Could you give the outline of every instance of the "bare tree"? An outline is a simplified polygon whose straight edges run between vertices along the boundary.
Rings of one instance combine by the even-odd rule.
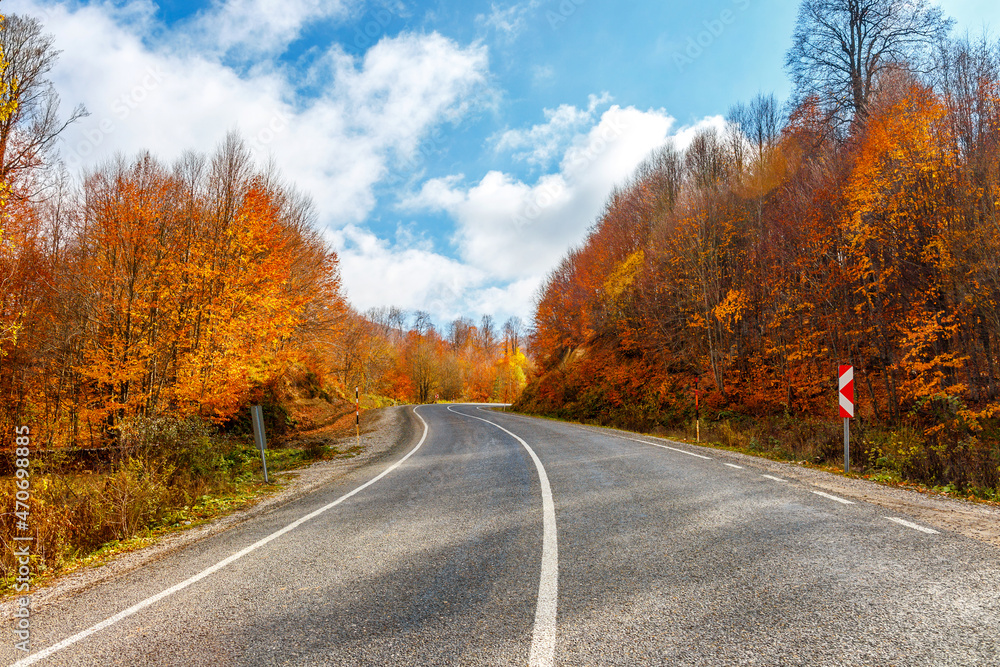
[[[767,94],[759,93],[748,103],[739,102],[731,107],[726,119],[737,128],[756,150],[759,162],[763,162],[766,151],[773,146],[780,133],[782,122],[782,116],[778,102],[773,93]]]
[[[465,348],[468,343],[471,336],[474,325],[471,319],[464,317],[455,320],[449,325],[448,338],[452,350],[459,351]]]
[[[511,353],[515,353],[520,348],[523,335],[523,323],[520,317],[512,316],[507,319],[504,325],[504,330],[505,346],[509,347]]]
[[[481,349],[484,353],[492,356],[495,351],[496,341],[496,330],[494,321],[491,315],[487,314],[482,316],[479,332],[479,341]]]
[[[405,316],[402,310],[398,306],[387,307],[383,306],[369,309],[365,314],[365,317],[377,326],[380,334],[388,340],[397,343],[402,340],[405,323]]]
[[[687,173],[697,187],[707,190],[716,188],[726,175],[728,166],[726,145],[713,127],[697,133],[685,154],[685,165]]]
[[[419,310],[414,313],[415,319],[413,329],[418,335],[423,336],[429,335],[434,329],[433,321],[430,314],[425,311]]]
[[[53,36],[43,34],[41,24],[36,18],[9,14],[0,25],[0,44],[7,66],[0,74],[9,96],[17,105],[8,118],[0,121],[0,181],[16,182],[21,175],[29,171],[54,165],[51,154],[58,136],[71,123],[88,114],[82,106],[75,107],[66,121],[59,120],[59,98],[48,76],[58,57],[59,51],[53,49]],[[13,193],[17,196],[34,198],[40,195],[46,186],[45,179],[35,179],[30,183],[24,183]]]
[[[927,72],[932,66],[929,56],[932,47],[946,36],[953,21],[944,17],[940,9],[924,0],[802,0],[793,37],[793,44],[786,55],[786,67],[792,79],[796,103],[814,95],[836,116],[845,120],[866,118],[869,98],[879,74],[889,67],[903,67],[915,72]]]
[[[662,214],[672,209],[681,191],[684,174],[684,160],[683,155],[671,141],[652,152],[643,165],[641,175],[644,182],[650,183],[657,200],[657,214]]]

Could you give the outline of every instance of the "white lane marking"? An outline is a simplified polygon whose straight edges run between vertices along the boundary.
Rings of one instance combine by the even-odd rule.
[[[766,474],[762,474],[762,477],[781,482],[785,482],[787,480]]]
[[[727,463],[723,462],[723,465],[737,469],[743,469],[743,466],[740,466],[735,464]]]
[[[643,442],[646,444],[658,447],[661,447],[665,449],[684,454],[706,460],[714,460],[710,457],[680,449],[655,443],[645,441],[637,440],[637,442]]]
[[[838,497],[834,495],[819,491],[812,490],[811,492],[822,497],[847,505],[854,504],[854,502]]]
[[[419,442],[404,457],[372,479],[328,504],[302,517],[210,567],[175,585],[122,611],[72,636],[14,663],[12,667],[19,667],[32,664],[76,643],[85,638],[106,628],[207,577],[221,570],[230,564],[289,532],[306,522],[320,515],[377,482],[400,466],[414,454],[424,443],[429,431],[428,423],[416,412],[416,406],[413,412],[424,425],[424,432]]]
[[[712,457],[705,456],[688,451],[656,443],[629,437],[612,432],[610,433],[606,433],[589,429],[583,429],[596,433],[607,435],[611,435],[618,438],[665,449],[679,453],[706,460],[713,460]]]
[[[891,521],[909,528],[929,534],[940,534],[939,531],[913,523],[901,518],[885,516],[885,518]]]
[[[496,423],[483,418],[456,411],[449,405],[448,410],[465,417],[479,420],[492,425],[516,439],[527,451],[534,462],[539,477],[543,502],[543,542],[541,571],[532,641],[529,657],[529,667],[548,667],[554,664],[554,654],[556,638],[556,626],[558,583],[558,551],[555,510],[549,480],[541,461],[532,448],[520,437]]]

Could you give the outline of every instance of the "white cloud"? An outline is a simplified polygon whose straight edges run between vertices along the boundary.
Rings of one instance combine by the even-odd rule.
[[[421,209],[434,212],[447,210],[463,201],[464,197],[458,187],[464,178],[461,174],[426,180],[418,193],[409,195],[403,198],[399,205],[401,210],[417,210]]]
[[[509,282],[496,282],[489,273],[467,263],[436,253],[424,239],[412,244],[406,237],[409,232],[397,230],[397,242],[393,245],[360,227],[349,225],[341,229],[328,232],[327,238],[339,255],[345,289],[353,306],[360,311],[379,306],[395,305],[407,311],[423,310],[430,313],[437,324],[443,327],[459,317],[489,314],[501,322],[513,314],[529,322],[533,314],[533,301],[541,280],[540,275]]]
[[[439,124],[459,120],[479,99],[478,95],[486,90],[485,76],[488,66],[486,49],[478,46],[463,48],[435,33],[428,35],[405,34],[381,40],[359,61],[335,47],[318,66],[328,72],[324,77],[332,82],[329,91],[306,107],[279,138],[269,147],[291,176],[317,199],[321,211],[331,223],[361,222],[376,204],[373,188],[388,176],[393,166],[412,164],[418,148]]]
[[[201,48],[218,49],[222,53],[235,53],[242,56],[256,56],[282,53],[299,35],[306,24],[313,21],[343,16],[348,11],[345,3],[340,0],[216,0],[209,8],[198,13],[190,23],[191,36]]]
[[[457,178],[431,180],[407,203],[422,206],[429,210],[447,210],[455,220],[458,229],[453,240],[463,261],[483,270],[494,280],[523,285],[537,285],[541,277],[554,267],[569,247],[580,242],[600,212],[611,189],[628,177],[653,148],[668,141],[674,120],[662,110],[639,111],[633,107],[622,108],[616,105],[608,109],[588,127],[578,130],[562,154],[558,172],[544,175],[529,184],[500,171],[490,171],[479,182],[463,188]],[[545,132],[527,132],[520,136],[533,137],[546,146],[551,137]]]
[[[490,27],[509,38],[517,37],[525,27],[527,15],[539,5],[539,0],[530,0],[526,2],[520,2],[504,7],[492,3],[489,15],[480,15],[476,17],[477,22]]]
[[[338,251],[345,289],[353,305],[361,311],[384,305],[396,305],[406,310],[426,310],[440,325],[475,311],[474,304],[477,291],[488,283],[485,273],[465,263],[436,253],[425,245],[407,246],[392,246],[369,231],[353,225],[349,225],[340,230],[327,233],[329,240]]]
[[[587,109],[579,109],[572,105],[564,104],[555,109],[544,109],[545,123],[533,126],[526,130],[508,130],[502,133],[496,141],[496,151],[512,151],[515,159],[522,160],[534,165],[547,166],[566,146],[581,129],[593,122],[594,116],[598,108],[610,102],[611,96],[606,92],[599,97],[591,94]]]
[[[502,322],[512,315],[519,317],[526,322],[530,322],[534,316],[534,301],[541,283],[541,276],[533,276],[528,278],[512,282],[502,287],[489,287],[478,290],[472,294],[469,302],[470,308],[467,312],[483,314],[492,314],[498,322]]]
[[[464,186],[461,175],[427,180],[419,191],[402,202],[405,208],[448,212],[455,221],[457,230],[452,240],[464,264],[479,269],[480,282],[462,293],[468,312],[498,312],[518,315],[527,320],[533,315],[533,301],[542,279],[557,264],[569,248],[581,242],[603,208],[611,189],[626,180],[653,149],[669,141],[682,149],[688,146],[696,133],[707,128],[723,129],[725,122],[721,116],[709,117],[691,125],[674,129],[675,120],[662,109],[645,111],[615,105],[565,140],[569,144],[562,152],[558,170],[527,183],[501,171],[490,171],[476,183]],[[532,150],[531,138],[547,148],[551,140],[552,131],[533,131],[540,125],[520,133],[517,147]],[[559,125],[556,113],[546,113],[547,126],[565,128]]]
[[[261,160],[273,155],[288,177],[315,198],[322,220],[333,225],[362,221],[376,204],[373,189],[399,161],[411,160],[423,140],[441,124],[459,121],[471,108],[487,99],[488,54],[482,45],[461,46],[437,33],[385,36],[361,57],[349,56],[336,44],[318,60],[309,79],[325,92],[318,96],[303,96],[280,70],[261,66],[240,74],[209,51],[175,49],[147,44],[153,14],[133,8],[127,16],[111,4],[79,5],[46,4],[28,0],[8,0],[4,11],[40,15],[62,53],[52,77],[64,101],[84,103],[92,114],[64,132],[64,156],[72,170],[92,166],[119,151],[129,154],[145,148],[169,162],[190,148],[209,153],[230,129],[240,129]],[[286,39],[324,3],[300,2],[289,5],[290,20],[274,29]],[[209,17],[222,16],[237,4],[217,5]],[[277,5],[264,3],[260,10],[280,13]]]

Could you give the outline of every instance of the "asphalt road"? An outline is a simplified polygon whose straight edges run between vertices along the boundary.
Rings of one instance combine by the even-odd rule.
[[[929,532],[911,517],[834,496],[748,465],[738,467],[706,449],[466,407],[421,406],[406,438],[388,459],[355,471],[316,492],[109,582],[50,605],[31,617],[32,659],[43,665],[523,665],[902,665],[1000,665],[1000,549],[946,532]],[[9,632],[0,659],[6,665],[18,658]]]

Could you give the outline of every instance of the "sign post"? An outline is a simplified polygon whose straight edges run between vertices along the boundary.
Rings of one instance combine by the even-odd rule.
[[[265,479],[265,483],[269,483],[265,452],[266,446],[266,438],[263,419],[262,406],[254,404],[251,408],[252,423],[255,441],[260,451]]]
[[[360,421],[360,410],[359,393],[359,389],[360,388],[356,387],[356,429],[357,445],[360,449],[360,429],[359,425]]]
[[[698,383],[700,378],[696,377],[695,386],[695,392],[696,424],[696,442],[700,442],[700,418],[699,395]]]
[[[849,428],[849,420],[854,417],[854,370],[852,365],[840,365],[839,370],[839,397],[840,415],[844,421],[844,473],[850,473],[850,456],[849,443],[850,439]]]

